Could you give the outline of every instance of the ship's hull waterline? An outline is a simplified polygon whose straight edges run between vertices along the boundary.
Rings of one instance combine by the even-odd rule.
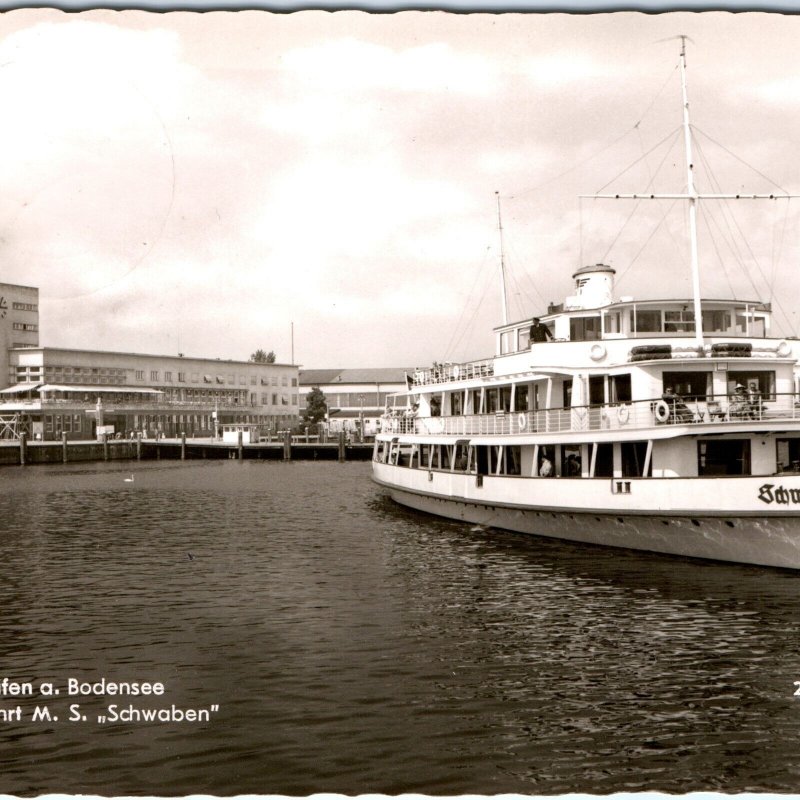
[[[547,503],[524,505],[483,497],[438,493],[397,479],[397,471],[412,472],[405,468],[378,465],[374,479],[395,502],[420,511],[451,519],[528,534],[588,544],[631,549],[679,556],[800,570],[800,507],[775,501],[775,493],[779,488],[788,498],[800,496],[800,476],[751,477],[736,479],[740,500],[754,491],[772,499],[770,504],[760,501],[749,508],[687,508],[678,512],[667,509],[644,512],[621,506],[614,508],[592,507],[577,497],[575,505],[568,507]],[[730,486],[729,480],[695,479],[694,499],[696,503],[708,498],[713,484]],[[586,486],[584,481],[571,481],[577,491]],[[607,486],[610,479],[595,479],[590,482]],[[473,484],[476,476],[466,476]]]

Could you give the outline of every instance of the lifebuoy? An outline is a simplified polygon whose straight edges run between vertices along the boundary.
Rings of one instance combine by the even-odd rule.
[[[606,351],[605,347],[601,344],[594,344],[590,350],[590,356],[592,360],[599,361],[606,357]]]
[[[524,431],[527,426],[527,415],[521,412],[518,416],[518,424],[519,430]]]
[[[628,422],[630,415],[630,411],[628,405],[620,405],[617,412],[618,418],[621,424],[625,424]]]
[[[655,403],[654,413],[657,420],[662,423],[668,421],[670,414],[670,410],[668,404],[664,400],[660,400]]]
[[[791,354],[792,350],[790,345],[786,341],[782,341],[777,348],[777,354],[783,358],[787,357]]]
[[[454,379],[458,379],[459,375],[459,366],[455,364],[452,368],[452,375]]]

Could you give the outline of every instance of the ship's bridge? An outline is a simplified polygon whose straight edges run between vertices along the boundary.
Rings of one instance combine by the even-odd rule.
[[[550,304],[545,315],[539,317],[506,324],[495,329],[497,355],[502,356],[529,351],[535,339],[537,345],[551,342],[585,342],[620,339],[659,339],[680,337],[695,338],[694,299],[638,300],[628,296],[613,300],[615,270],[606,264],[599,263],[578,269],[573,275],[574,293],[561,304]],[[701,301],[703,338],[725,338],[761,339],[770,336],[771,306],[757,301],[725,300],[707,300]],[[535,335],[532,324],[535,318],[548,330]]]
[[[681,337],[692,338],[696,335],[692,299],[634,301],[631,297],[601,307],[567,309],[564,305],[550,305],[547,314],[538,318],[549,331],[548,341],[536,343],[541,345],[550,342],[580,342],[622,339],[652,339]],[[704,337],[761,339],[770,336],[771,305],[754,301],[707,300],[702,303],[702,327]],[[495,328],[497,355],[507,355],[530,350],[533,317]]]

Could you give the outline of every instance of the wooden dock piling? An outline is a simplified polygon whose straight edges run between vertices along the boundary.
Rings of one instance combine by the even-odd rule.
[[[67,464],[68,460],[68,453],[67,436],[66,432],[62,432],[62,462]]]
[[[19,445],[19,463],[23,466],[27,464],[27,434],[24,432],[20,434]]]
[[[346,459],[346,439],[345,432],[341,431],[339,434],[338,447],[338,458],[339,462],[344,462]]]

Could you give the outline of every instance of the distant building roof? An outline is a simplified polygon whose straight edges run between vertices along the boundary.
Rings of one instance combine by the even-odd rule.
[[[406,374],[412,372],[414,368],[398,368],[389,367],[385,368],[335,369],[300,370],[299,377],[300,386],[309,386],[330,385],[339,383],[346,384],[404,383]]]

